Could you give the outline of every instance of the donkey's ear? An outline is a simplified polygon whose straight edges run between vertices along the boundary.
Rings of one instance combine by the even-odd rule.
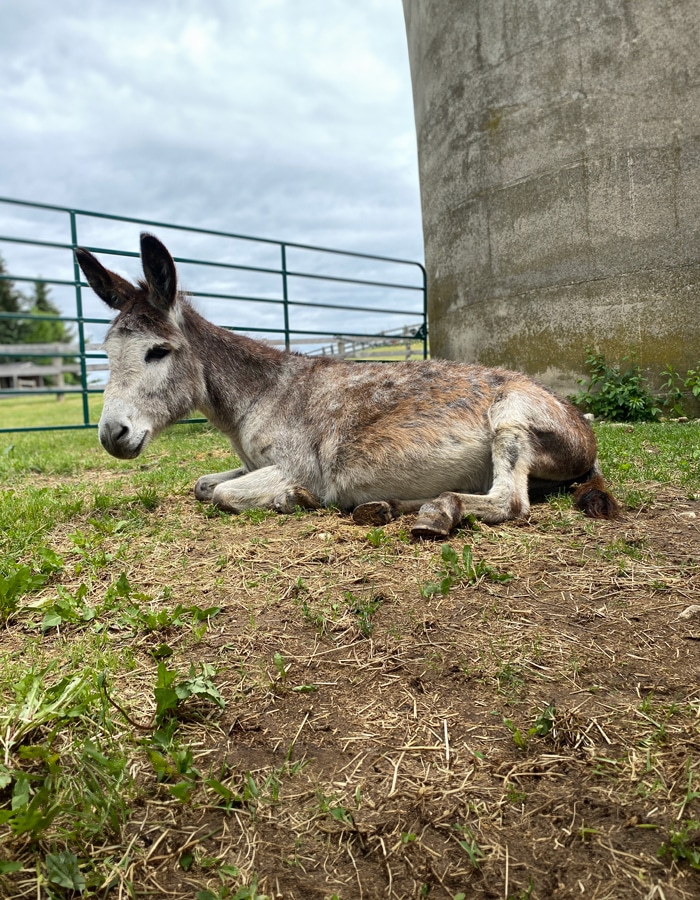
[[[164,312],[168,312],[176,300],[177,294],[177,276],[175,264],[168,250],[154,235],[143,233],[141,237],[141,256],[144,273],[149,290],[149,302],[158,309]]]
[[[76,259],[90,286],[93,290],[110,308],[118,310],[130,299],[134,298],[137,293],[137,289],[122,277],[104,267],[90,252],[83,248],[77,248],[75,252]]]

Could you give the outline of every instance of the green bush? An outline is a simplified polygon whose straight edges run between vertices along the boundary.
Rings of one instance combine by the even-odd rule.
[[[666,379],[662,384],[662,401],[665,408],[669,411],[671,415],[682,416],[686,414],[685,400],[686,396],[691,394],[696,400],[700,401],[700,366],[695,369],[689,369],[684,376],[669,364],[664,371],[660,373],[661,377]]]
[[[655,420],[661,412],[657,399],[647,388],[645,379],[633,353],[623,358],[621,365],[609,365],[603,355],[587,348],[586,366],[590,373],[588,386],[571,398],[575,404],[598,417],[611,421],[624,422],[635,422]],[[584,380],[580,380],[580,384],[585,384]]]

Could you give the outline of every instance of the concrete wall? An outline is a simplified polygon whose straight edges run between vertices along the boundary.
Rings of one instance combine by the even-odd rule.
[[[564,393],[576,388],[575,379],[583,374],[584,348],[592,345],[613,362],[634,349],[643,367],[656,374],[669,362],[684,371],[700,361],[700,0],[403,0],[413,83],[428,278],[431,352],[440,356],[524,369]]]

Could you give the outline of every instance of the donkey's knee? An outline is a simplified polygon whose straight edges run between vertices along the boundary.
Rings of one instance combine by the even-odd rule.
[[[225,512],[238,513],[246,509],[269,508],[281,513],[293,513],[298,506],[307,509],[318,509],[322,505],[319,500],[303,487],[276,482],[273,478],[262,476],[257,473],[249,473],[243,480],[236,479],[223,482],[215,486],[211,498],[212,504]]]
[[[297,486],[275,497],[270,506],[279,513],[288,514],[294,513],[297,508],[308,509],[319,509],[322,505],[318,499],[307,490],[301,486]]]
[[[212,505],[221,510],[233,514],[241,512],[246,509],[256,505],[248,502],[243,498],[228,481],[214,486],[210,498]]]

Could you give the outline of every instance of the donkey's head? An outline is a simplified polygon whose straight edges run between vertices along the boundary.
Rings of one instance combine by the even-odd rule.
[[[90,286],[107,305],[118,312],[106,336],[105,347],[110,363],[110,377],[104,393],[104,406],[99,425],[99,439],[106,450],[115,457],[129,459],[138,456],[153,436],[190,412],[196,406],[202,380],[202,367],[182,328],[189,309],[178,295],[175,264],[166,247],[153,235],[141,234],[141,251],[144,279],[134,285],[104,267],[90,252],[81,248],[76,251],[76,258]]]

